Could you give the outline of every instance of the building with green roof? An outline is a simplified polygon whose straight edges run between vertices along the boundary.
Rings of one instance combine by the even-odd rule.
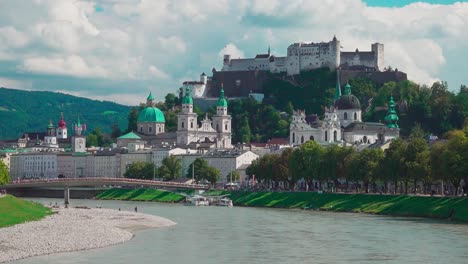
[[[156,135],[165,132],[165,118],[163,112],[155,106],[156,104],[155,100],[151,92],[147,98],[146,106],[139,114],[137,120],[137,125],[138,133],[145,135]]]

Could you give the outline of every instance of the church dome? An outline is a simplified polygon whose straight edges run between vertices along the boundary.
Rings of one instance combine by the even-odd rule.
[[[358,98],[351,93],[351,87],[348,83],[347,85],[346,83],[344,95],[341,96],[335,101],[334,106],[340,110],[355,109],[361,109],[361,106],[359,101]]]
[[[145,108],[139,113],[138,117],[137,122],[152,122],[163,123],[165,122],[165,118],[163,113],[159,108],[150,106]]]
[[[353,109],[361,109],[361,106],[359,101],[357,97],[351,94],[347,95],[345,95],[341,96],[337,101],[336,99],[334,106],[340,110]]]
[[[63,118],[63,116],[58,123],[58,127],[61,128],[66,128],[66,123]]]

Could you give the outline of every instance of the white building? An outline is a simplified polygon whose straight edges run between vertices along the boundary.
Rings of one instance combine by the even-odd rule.
[[[334,105],[325,109],[325,117],[323,121],[318,119],[308,122],[304,111],[295,111],[293,115],[293,120],[290,125],[290,145],[295,146],[300,145],[309,140],[315,141],[321,144],[327,144],[332,143],[337,144],[368,145],[387,141],[399,137],[399,129],[396,123],[398,119],[395,112],[393,98],[390,99],[389,108],[389,114],[393,117],[389,120],[387,125],[380,123],[366,122],[362,122],[362,112],[360,103],[357,97],[352,94],[350,85],[346,84],[344,93],[342,96],[339,81],[338,77]]]
[[[29,179],[44,178],[57,178],[57,154],[53,153],[25,153],[23,154],[17,154],[11,156],[10,171],[10,176],[13,180],[21,178]]]
[[[303,42],[291,44],[287,49],[287,57],[278,57],[270,54],[270,48],[267,54],[260,54],[253,58],[233,58],[228,54],[224,55],[222,71],[239,71],[262,70],[277,73],[285,72],[289,75],[293,75],[298,74],[303,71],[324,67],[332,69],[339,67],[350,68],[357,66],[361,66],[380,71],[384,68],[384,45],[377,43],[371,44],[371,51],[360,52],[359,50],[352,52],[340,52],[341,43],[334,37],[331,41],[327,42],[313,43],[303,43]]]
[[[217,151],[204,154],[185,154],[179,155],[182,161],[182,173],[184,177],[193,162],[194,162],[196,158],[201,158],[205,159],[208,163],[208,165],[214,167],[220,171],[221,175],[220,183],[224,183],[228,182],[227,177],[230,173],[238,170],[241,176],[241,181],[245,180],[245,168],[249,165],[260,156],[250,151]]]
[[[186,93],[182,100],[182,110],[178,115],[177,142],[177,146],[186,147],[192,144],[203,143],[211,145],[207,147],[210,148],[212,144],[215,148],[224,149],[232,148],[231,141],[231,117],[227,112],[227,101],[224,96],[224,92],[222,88],[217,104],[216,113],[211,120],[206,116],[202,121],[200,126],[198,125],[197,118],[197,114],[193,112],[193,101],[189,87],[186,87]]]

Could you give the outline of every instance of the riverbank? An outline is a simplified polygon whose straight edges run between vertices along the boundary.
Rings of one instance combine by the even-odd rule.
[[[41,219],[46,216],[51,214],[51,210],[41,204],[33,202],[20,199],[10,195],[0,197],[0,228],[10,226],[17,224]]]
[[[0,229],[0,263],[35,256],[63,252],[82,250],[103,247],[120,243],[130,240],[133,236],[133,232],[143,229],[163,227],[175,225],[175,223],[167,219],[156,216],[124,211],[119,211],[107,209],[63,208],[53,208],[53,214],[39,221],[28,222]]]
[[[210,191],[206,195],[217,195],[230,194],[229,196],[233,201],[234,205],[239,206],[260,207],[281,208],[321,210],[341,212],[354,212],[398,216],[420,217],[442,219],[449,219],[461,222],[468,223],[468,198],[458,197],[437,197],[394,195],[349,194],[324,193],[308,192],[253,192],[219,191]]]
[[[162,202],[175,203],[180,202],[185,200],[185,196],[176,193],[163,190],[153,189],[131,189],[117,188],[113,188],[104,191],[96,195],[95,199],[108,200],[117,200],[140,201],[145,201]]]

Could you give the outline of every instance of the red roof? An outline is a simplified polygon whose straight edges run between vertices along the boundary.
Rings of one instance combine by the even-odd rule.
[[[270,140],[268,140],[267,144],[270,145],[289,145],[289,140],[286,138],[273,138]]]

